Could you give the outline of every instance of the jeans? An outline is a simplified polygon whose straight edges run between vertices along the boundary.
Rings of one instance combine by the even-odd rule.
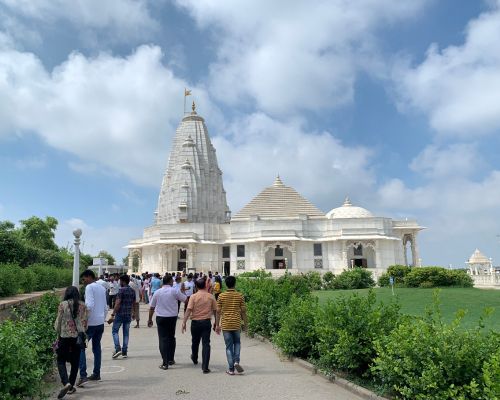
[[[208,370],[209,366],[210,357],[211,349],[210,342],[211,328],[212,328],[210,319],[205,320],[193,320],[191,323],[192,347],[192,353],[193,361],[198,361],[199,346],[201,340],[202,342],[202,370]]]
[[[229,369],[230,371],[234,371],[234,364],[240,362],[240,350],[241,346],[240,339],[240,333],[239,329],[234,331],[223,331],[224,340],[226,345],[226,353]]]
[[[86,333],[88,341],[92,341],[92,351],[94,355],[94,364],[93,375],[99,377],[100,377],[101,361],[101,341],[104,330],[104,324],[100,325],[94,326],[89,326]],[[87,369],[85,351],[83,348],[80,355],[80,378],[87,378]]]
[[[131,321],[131,317],[125,318],[117,314],[113,323],[112,330],[112,335],[116,352],[122,350],[123,354],[127,354],[129,338],[129,332]],[[119,332],[121,326],[123,326],[122,333],[123,331],[123,347],[120,347]]]
[[[168,366],[168,362],[174,361],[174,358],[176,346],[175,329],[176,331],[177,316],[171,317],[163,317],[157,316],[156,319],[159,341],[159,349],[162,357],[163,365]]]
[[[75,338],[59,338],[59,347],[57,351],[57,364],[58,370],[62,384],[65,385],[69,383],[74,386],[78,372],[80,356],[81,349],[76,345],[77,339]],[[71,366],[70,376],[68,377],[66,363],[69,362]]]

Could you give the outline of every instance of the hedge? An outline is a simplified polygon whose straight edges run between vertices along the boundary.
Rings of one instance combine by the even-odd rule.
[[[60,288],[69,286],[72,282],[72,269],[66,268],[57,268],[52,266],[41,264],[35,264],[27,268],[22,268],[17,264],[8,263],[10,264],[0,264],[0,297],[12,296],[21,293],[28,293],[35,291],[50,290],[54,288]]]
[[[22,311],[18,311],[16,319],[12,321],[8,320],[0,324],[0,400],[11,400],[27,398],[37,398],[42,395],[43,387],[43,377],[53,371],[54,365],[51,345],[57,337],[53,326],[57,313],[59,298],[53,294],[45,294],[38,303],[25,306]]]
[[[439,267],[416,267],[412,268],[404,266],[395,265],[389,267],[386,273],[382,274],[378,281],[379,286],[389,286],[389,276],[395,277],[395,283],[397,286],[430,288],[435,287],[473,287],[473,279],[463,270],[452,270]]]

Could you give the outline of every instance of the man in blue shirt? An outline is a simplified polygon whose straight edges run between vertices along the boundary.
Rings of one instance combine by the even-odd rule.
[[[112,332],[115,350],[111,358],[115,359],[121,356],[127,358],[129,335],[129,331],[132,318],[132,311],[133,307],[136,302],[136,292],[129,286],[130,278],[127,274],[120,277],[120,288],[116,298],[115,306],[108,323],[113,323]],[[119,330],[123,325],[123,347],[120,346],[119,334]]]
[[[161,288],[161,286],[162,282],[158,273],[155,273],[151,281],[151,294],[154,295],[154,294],[157,290]]]

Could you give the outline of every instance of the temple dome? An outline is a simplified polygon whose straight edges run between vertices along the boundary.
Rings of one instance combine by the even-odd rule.
[[[355,206],[353,206],[348,197],[344,200],[344,204],[340,207],[332,209],[331,211],[327,213],[327,218],[331,219],[350,218],[369,218],[374,217],[372,213],[364,208]]]
[[[235,215],[233,219],[242,219],[249,218],[253,216],[257,216],[261,218],[296,218],[300,215],[305,215],[309,217],[324,217],[324,213],[302,196],[294,188],[284,185],[279,176],[275,180],[272,186],[267,187],[239,212]]]
[[[476,249],[469,259],[468,263],[471,264],[490,264],[491,262],[491,260],[484,255],[479,249]]]

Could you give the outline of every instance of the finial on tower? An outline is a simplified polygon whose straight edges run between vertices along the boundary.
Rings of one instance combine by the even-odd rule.
[[[346,196],[345,200],[343,205],[346,206],[351,206],[352,204],[349,198],[349,196]]]
[[[193,100],[192,107],[192,112],[195,113],[196,113],[196,106],[194,101]]]

